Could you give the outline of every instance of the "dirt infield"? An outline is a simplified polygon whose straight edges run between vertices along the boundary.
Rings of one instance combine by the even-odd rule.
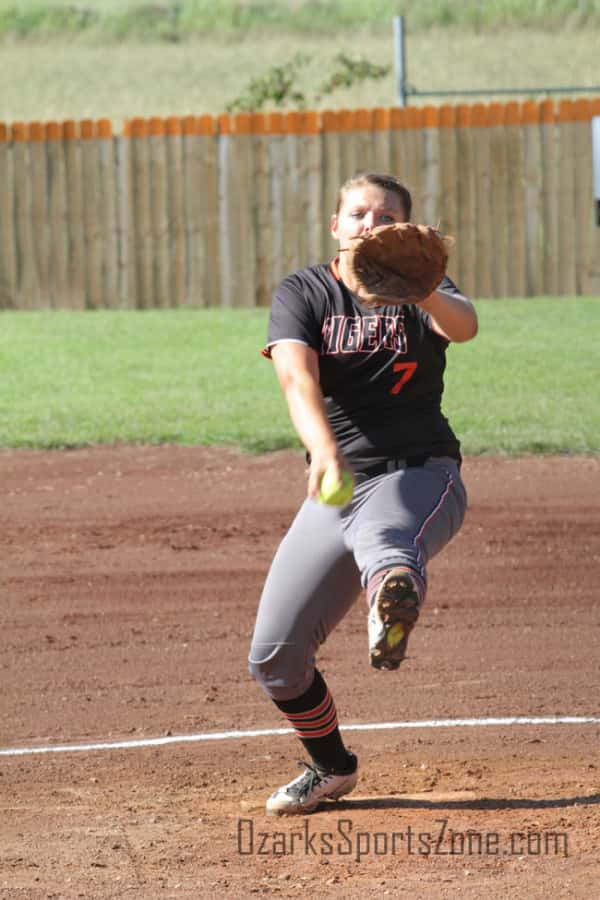
[[[359,786],[348,799],[300,820],[265,817],[264,800],[273,788],[294,776],[303,750],[291,734],[252,735],[121,748],[0,756],[0,898],[244,898],[255,895],[372,898],[593,898],[600,882],[600,724],[590,723],[489,725],[476,720],[494,717],[599,717],[600,458],[467,459],[464,471],[471,506],[463,531],[431,566],[429,596],[406,660],[398,673],[377,672],[368,666],[364,604],[359,602],[322,650],[319,663],[333,691],[342,725],[429,722],[419,727],[352,730],[345,737],[362,762]],[[246,657],[258,596],[271,556],[304,493],[303,461],[297,452],[251,457],[217,449],[116,447],[50,452],[0,452],[2,627],[0,749],[27,749],[281,728],[286,724],[246,671]],[[466,718],[475,722],[447,727],[439,721]]]

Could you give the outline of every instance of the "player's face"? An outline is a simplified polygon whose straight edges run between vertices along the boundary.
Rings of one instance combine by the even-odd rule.
[[[387,225],[406,221],[406,214],[400,197],[394,192],[386,191],[376,185],[367,184],[350,189],[345,193],[339,212],[331,218],[331,234],[339,242],[340,248],[345,247],[350,239],[367,234],[374,228],[381,225]]]

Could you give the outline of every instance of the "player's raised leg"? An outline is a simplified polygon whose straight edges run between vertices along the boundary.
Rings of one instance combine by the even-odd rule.
[[[360,504],[348,530],[367,591],[370,665],[382,669],[396,669],[405,657],[408,638],[417,620],[425,598],[427,583],[426,566],[429,559],[442,550],[461,526],[466,508],[466,494],[457,464],[452,458],[431,459],[423,466],[405,468],[391,474],[364,489],[371,494]]]

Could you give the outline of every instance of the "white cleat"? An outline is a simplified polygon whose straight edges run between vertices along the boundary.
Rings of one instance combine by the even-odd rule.
[[[298,763],[305,766],[305,772],[286,785],[281,787],[272,794],[267,801],[266,808],[267,815],[287,815],[304,814],[314,811],[322,801],[331,800],[336,800],[352,791],[356,785],[358,776],[358,768],[356,756],[350,752],[349,755],[354,761],[354,768],[351,772],[345,773],[324,772],[306,763]]]
[[[371,666],[380,669],[396,670],[405,657],[408,638],[419,616],[420,599],[416,584],[410,573],[402,569],[391,569],[384,577],[374,595],[368,617],[369,650]]]

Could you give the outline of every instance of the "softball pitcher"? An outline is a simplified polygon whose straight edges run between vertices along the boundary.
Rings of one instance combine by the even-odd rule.
[[[392,176],[363,172],[342,185],[330,229],[341,250],[334,262],[304,268],[285,278],[274,294],[265,355],[272,359],[293,423],[309,458],[308,495],[276,553],[261,596],[249,657],[249,670],[286,717],[312,760],[298,777],[274,792],[267,801],[268,814],[305,814],[323,802],[349,793],[357,784],[358,762],[341,739],[334,701],[314,661],[317,650],[365,588],[369,611],[367,619],[370,662],[376,669],[397,669],[406,654],[407,640],[426,596],[428,560],[444,548],[462,524],[467,499],[460,473],[460,445],[441,409],[446,349],[450,341],[468,341],[478,332],[474,307],[447,276],[424,301],[367,308],[347,286],[351,282],[344,251],[353,239],[380,225],[409,221],[412,203],[409,191]],[[317,501],[323,472],[331,469],[338,480],[343,469],[352,471],[355,487],[352,501],[342,508]]]

